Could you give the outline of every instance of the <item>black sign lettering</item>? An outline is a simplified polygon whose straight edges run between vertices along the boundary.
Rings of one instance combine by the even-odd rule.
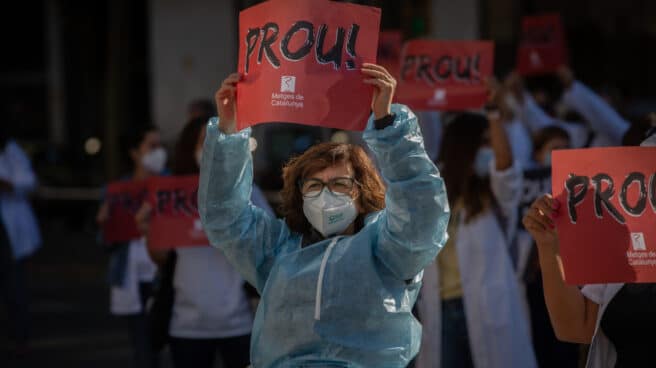
[[[257,63],[261,64],[263,53],[266,53],[266,56],[271,65],[277,68],[280,66],[280,62],[270,46],[276,41],[279,32],[279,28],[277,24],[273,23],[266,23],[262,29],[263,36],[258,55]],[[271,34],[268,33],[271,31]]]
[[[595,189],[594,200],[594,207],[595,215],[600,219],[603,217],[602,212],[602,204],[606,209],[619,223],[623,224],[625,223],[625,219],[617,209],[613,205],[610,200],[614,194],[614,184],[612,178],[607,174],[603,173],[599,173],[592,178],[592,182]],[[604,182],[607,183],[606,189],[602,191],[602,186]]]
[[[332,62],[335,70],[339,70],[341,63],[344,42],[345,30],[340,27],[337,28],[335,44],[330,49],[327,53],[323,53],[326,34],[328,29],[326,25],[321,25],[318,32],[317,39],[317,46],[315,49],[317,61],[322,64],[327,64]]]
[[[571,173],[565,184],[566,189],[568,194],[567,199],[567,204],[569,217],[571,222],[575,224],[577,223],[578,218],[576,210],[576,206],[580,205],[583,201],[587,192],[588,187],[589,183],[589,178],[586,176],[578,176]]]
[[[312,23],[307,21],[297,21],[285,35],[280,45],[280,49],[283,55],[287,60],[294,61],[299,61],[309,53],[314,45],[314,27]],[[297,50],[293,52],[289,50],[289,43],[294,35],[301,30],[306,31],[306,38],[302,46]]]
[[[245,73],[247,74],[249,70],[250,58],[255,49],[260,33],[260,28],[253,28],[248,31],[246,38],[247,51],[246,55],[245,68]]]
[[[622,186],[620,197],[620,203],[623,209],[630,215],[636,217],[641,216],[645,211],[647,203],[647,189],[645,181],[645,175],[638,172],[633,172],[628,175]],[[628,202],[628,194],[627,194],[629,187],[634,183],[638,183],[639,187],[639,197],[635,206],[631,206]]]

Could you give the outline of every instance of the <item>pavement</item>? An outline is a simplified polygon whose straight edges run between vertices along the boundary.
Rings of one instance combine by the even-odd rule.
[[[9,353],[9,343],[7,339],[7,314],[2,300],[0,300],[0,368],[42,368],[46,367],[87,368],[131,368],[131,351],[126,327],[121,319],[109,314],[109,290],[105,281],[107,256],[96,241],[96,229],[88,219],[92,218],[95,205],[78,208],[57,208],[39,209],[44,243],[42,249],[28,261],[26,268],[30,294],[31,337],[29,352],[18,358]],[[161,368],[172,367],[167,350],[161,353]],[[220,367],[219,361],[215,367]]]

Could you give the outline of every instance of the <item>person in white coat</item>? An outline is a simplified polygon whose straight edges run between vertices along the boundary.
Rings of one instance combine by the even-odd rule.
[[[154,367],[158,365],[157,358],[152,350],[145,313],[145,303],[150,295],[157,268],[149,256],[143,238],[139,237],[126,242],[115,244],[106,244],[110,254],[108,278],[110,285],[110,312],[126,322],[132,346],[134,365],[140,367]],[[167,158],[166,152],[162,146],[159,131],[153,126],[134,128],[127,140],[127,151],[132,163],[132,173],[124,180],[144,180],[152,176],[161,174],[164,170]],[[100,227],[109,219],[109,206],[107,202],[103,202],[97,215],[97,222]]]
[[[253,317],[251,309],[246,293],[244,280],[230,263],[222,251],[208,245],[190,247],[183,244],[171,251],[147,247],[151,257],[164,269],[166,262],[174,261],[172,269],[173,305],[168,329],[170,350],[174,367],[179,368],[212,368],[217,355],[225,368],[243,368],[249,364],[249,351]],[[185,125],[176,143],[172,166],[172,174],[178,176],[199,174],[203,143],[205,139],[208,117],[194,117]],[[141,231],[147,233],[152,207],[145,202],[136,217]],[[272,216],[273,212],[258,187],[254,187],[252,194],[252,202]]]
[[[27,292],[25,282],[24,261],[40,248],[41,240],[40,233],[36,218],[30,205],[28,195],[35,189],[37,182],[36,176],[32,169],[30,160],[17,143],[9,138],[6,126],[0,126],[0,290],[3,300],[6,304],[9,317],[9,338],[15,346],[11,348],[15,353],[20,354],[27,352],[29,321]]]
[[[653,332],[656,327],[656,283],[638,284],[603,284],[587,285],[582,288],[565,284],[563,276],[562,263],[558,250],[559,242],[553,219],[559,215],[560,203],[549,195],[545,195],[534,202],[530,211],[523,219],[524,225],[535,239],[539,255],[544,288],[544,294],[552,324],[558,338],[564,341],[591,344],[586,368],[613,368],[652,367],[656,366],[656,357],[653,353],[653,348],[656,344],[656,339]],[[650,136],[641,145],[656,147],[656,132],[652,129]]]
[[[508,115],[501,114],[498,106],[488,106],[488,117],[470,113],[460,114],[445,127],[440,158],[440,166],[447,187],[452,214],[449,226],[449,240],[434,264],[425,269],[423,289],[418,304],[418,313],[423,326],[422,346],[415,365],[420,368],[450,367],[527,368],[536,367],[527,320],[515,271],[510,239],[517,217],[517,210],[522,178],[520,165],[514,161],[504,122]]]

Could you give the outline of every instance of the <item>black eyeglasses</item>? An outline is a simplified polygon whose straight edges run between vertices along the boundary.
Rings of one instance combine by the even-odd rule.
[[[314,178],[307,179],[299,183],[301,194],[306,198],[313,198],[318,197],[325,187],[328,187],[330,192],[336,195],[349,195],[353,189],[354,186],[359,184],[354,178],[348,177],[337,177],[331,179],[327,182]]]

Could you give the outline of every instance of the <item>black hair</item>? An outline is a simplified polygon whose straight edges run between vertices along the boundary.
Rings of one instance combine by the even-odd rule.
[[[482,115],[471,113],[460,113],[451,120],[445,127],[442,146],[440,151],[439,160],[441,167],[441,172],[448,190],[448,196],[451,208],[456,208],[456,204],[462,204],[466,213],[465,221],[468,222],[487,208],[493,200],[490,187],[489,178],[482,178],[477,176],[473,167],[479,148],[485,144],[486,140],[485,134],[489,127],[487,119]]]
[[[197,174],[200,170],[195,157],[195,148],[202,130],[210,117],[201,117],[190,120],[184,127],[177,141],[175,146],[172,167],[172,173],[175,175],[188,175]]]

